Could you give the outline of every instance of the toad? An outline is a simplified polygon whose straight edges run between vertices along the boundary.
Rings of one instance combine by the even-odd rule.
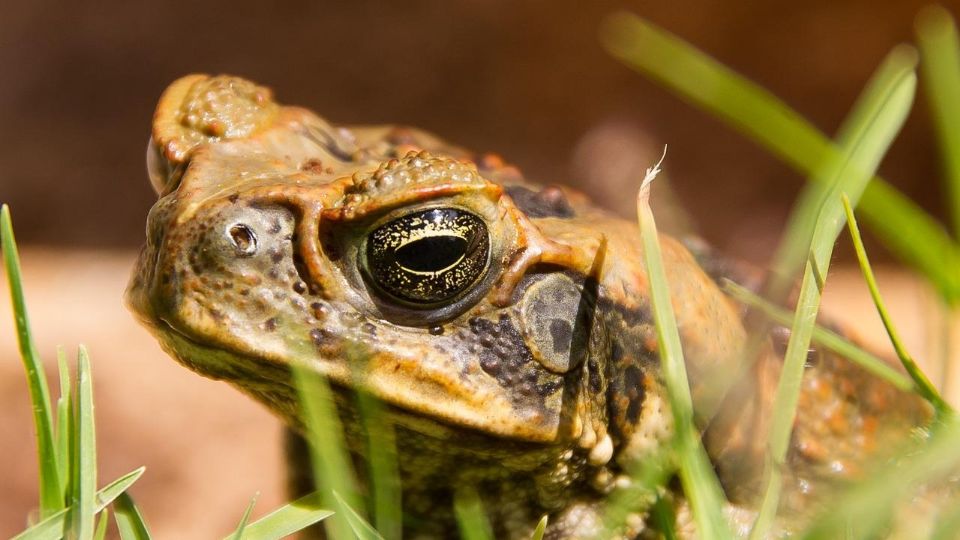
[[[406,532],[412,537],[446,537],[456,528],[449,501],[456,489],[467,485],[480,495],[498,537],[527,539],[542,515],[549,515],[548,538],[578,538],[598,535],[610,497],[628,481],[628,464],[653,458],[671,440],[673,426],[659,365],[658,348],[636,224],[611,215],[571,188],[533,183],[497,155],[471,153],[417,129],[390,126],[336,127],[307,109],[277,104],[268,89],[238,77],[194,75],[175,81],[159,99],[148,150],[148,175],[159,197],[148,218],[146,243],[127,290],[128,304],[174,358],[202,375],[227,381],[275,411],[295,433],[304,426],[289,367],[295,364],[328,380],[334,388],[351,450],[360,460],[365,452],[351,404],[351,390],[360,389],[382,402],[396,434]],[[660,239],[702,437],[731,504],[730,519],[746,523],[757,498],[770,401],[782,361],[783,339],[774,333],[760,340],[758,361],[746,364],[744,310],[717,286],[728,266],[711,264],[708,253],[695,257],[681,242],[663,234]],[[901,439],[930,415],[927,405],[827,351],[811,351],[784,481],[783,514],[801,514],[822,492],[856,474],[858,465],[889,440]],[[624,538],[647,534],[649,525],[641,511],[618,528]],[[682,521],[682,495],[675,494]]]

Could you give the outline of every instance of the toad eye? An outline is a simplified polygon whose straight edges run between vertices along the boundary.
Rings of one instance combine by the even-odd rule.
[[[489,243],[488,230],[483,220],[470,212],[455,208],[433,208],[399,217],[377,228],[367,236],[362,265],[365,275],[380,290],[401,301],[426,307],[457,298],[483,275],[488,265]]]

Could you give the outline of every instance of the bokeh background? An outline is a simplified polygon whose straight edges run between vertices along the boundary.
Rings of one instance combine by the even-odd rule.
[[[145,215],[155,198],[145,176],[144,153],[155,100],[170,81],[189,72],[236,73],[272,87],[279,101],[311,107],[335,123],[392,123],[417,125],[469,148],[499,153],[537,180],[577,186],[616,211],[629,215],[637,182],[665,143],[671,146],[665,169],[670,183],[708,241],[733,255],[763,264],[775,243],[790,205],[803,179],[725,126],[616,62],[602,50],[597,36],[604,17],[621,8],[633,11],[678,35],[774,92],[829,134],[835,130],[874,68],[895,44],[913,39],[913,19],[925,1],[813,0],[808,2],[691,0],[665,2],[468,0],[435,2],[197,1],[66,3],[38,0],[0,3],[0,201],[11,204],[26,267],[27,289],[43,354],[52,361],[55,344],[89,343],[95,363],[104,481],[145,462],[151,468],[134,491],[158,537],[205,538],[230,531],[253,492],[262,491],[259,513],[281,500],[278,427],[271,417],[224,385],[202,380],[169,361],[119,305],[126,275],[143,235]],[[36,497],[29,407],[8,313],[2,308],[0,324],[0,478],[9,479],[0,493],[0,538],[19,530]],[[938,159],[923,94],[880,172],[930,212],[941,216]],[[926,295],[921,284],[895,273],[896,295],[915,300]],[[920,320],[921,315],[904,306],[900,317]],[[873,257],[883,259],[883,250],[871,244]]]
[[[714,245],[759,260],[770,240],[757,244],[767,231],[774,240],[801,178],[718,122],[617,63],[600,46],[597,35],[603,17],[618,9],[631,9],[684,38],[774,92],[829,134],[835,130],[873,69],[895,44],[912,39],[914,16],[926,0],[772,1],[573,2],[569,1],[349,2],[294,1],[290,2],[100,2],[67,4],[42,1],[6,2],[0,20],[0,168],[0,198],[14,207],[22,241],[55,246],[135,247],[143,240],[143,217],[155,198],[145,180],[143,155],[154,105],[165,85],[188,72],[237,73],[273,87],[280,101],[309,106],[337,123],[393,123],[417,125],[472,149],[498,152],[537,180],[576,185],[602,199],[624,200],[591,183],[592,162],[576,150],[591,133],[604,128],[627,143],[616,150],[624,153],[638,136],[654,149],[670,144],[670,181]],[[941,213],[936,180],[938,165],[923,98],[883,166],[881,173],[932,212]]]

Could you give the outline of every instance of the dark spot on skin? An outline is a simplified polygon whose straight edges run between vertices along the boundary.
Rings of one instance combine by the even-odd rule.
[[[482,318],[471,318],[468,322],[470,329],[481,346],[478,353],[480,366],[483,371],[495,378],[502,386],[516,390],[518,394],[525,396],[547,396],[559,390],[563,384],[563,379],[547,372],[540,364],[535,361],[521,334],[507,315],[501,315],[497,322]]]
[[[611,348],[610,357],[612,362],[616,364],[620,363],[623,357],[623,349],[621,345],[618,341],[613,341]]]
[[[228,199],[230,203],[236,203],[239,199],[239,195],[237,194],[233,194],[229,196]]]
[[[589,374],[588,379],[589,386],[592,392],[600,392],[602,388],[602,381],[600,377],[600,371],[596,359],[591,359],[588,363]]]
[[[310,306],[312,312],[314,317],[319,320],[324,320],[327,316],[329,311],[328,308],[319,302],[313,302]]]
[[[320,174],[324,172],[323,164],[321,160],[316,158],[312,158],[307,160],[300,165],[300,170],[317,174]]]
[[[307,291],[307,287],[305,283],[301,281],[298,281],[294,283],[293,288],[294,291],[299,294],[303,294]]]
[[[438,335],[443,335],[444,331],[444,327],[441,325],[434,325],[436,326],[431,326],[428,331],[431,335],[440,336]]]
[[[335,338],[329,331],[322,329],[312,329],[310,332],[310,336],[313,342],[316,346],[318,350],[329,347],[329,346],[333,345]]]
[[[293,266],[296,273],[300,280],[305,283],[309,291],[313,294],[319,294],[320,292],[319,287],[309,279],[309,273],[303,260],[299,253],[294,253],[292,258],[293,260]]]
[[[376,336],[376,326],[369,322],[365,322],[361,327],[362,331],[367,334],[371,336]]]
[[[629,309],[617,303],[611,301],[601,302],[599,309],[606,314],[615,311],[619,314],[626,326],[632,326],[649,325],[653,324],[653,318],[649,305],[645,303],[637,308]]]
[[[272,331],[276,329],[277,325],[277,320],[275,317],[269,319],[264,322],[263,326],[266,331]]]
[[[272,262],[277,263],[281,262],[284,258],[284,254],[280,248],[276,248],[271,251],[270,255]]]
[[[626,418],[629,423],[636,424],[639,418],[645,396],[644,376],[641,369],[633,365],[629,365],[624,372],[624,391],[629,401],[626,413]]]
[[[561,319],[552,319],[549,328],[552,339],[554,352],[562,354],[567,352],[572,338],[572,328],[569,322]]]
[[[520,210],[530,217],[535,218],[554,217],[568,219],[576,215],[562,191],[556,187],[547,187],[537,192],[522,186],[508,186],[504,189]]]
[[[278,234],[282,229],[279,219],[274,219],[268,229],[268,233],[273,234]]]

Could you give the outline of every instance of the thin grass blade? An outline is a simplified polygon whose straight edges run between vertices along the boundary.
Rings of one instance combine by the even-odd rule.
[[[929,401],[940,414],[952,414],[952,408],[940,395],[934,386],[919,367],[904,345],[888,312],[883,301],[860,235],[853,209],[847,196],[843,194],[842,199],[848,227],[862,273],[867,284],[875,306],[896,353],[901,362],[913,381],[919,394]]]
[[[259,496],[259,492],[257,492],[251,499],[246,508],[242,516],[237,528],[231,536],[231,540],[240,540],[242,539],[251,514],[254,507]]]
[[[140,511],[132,497],[127,493],[123,492],[117,498],[114,504],[114,518],[122,540],[148,540],[152,539],[145,521]]]
[[[63,537],[64,527],[67,518],[68,508],[64,508],[45,518],[12,538],[12,540],[56,540]]]
[[[367,393],[358,390],[357,397],[358,408],[367,437],[368,463],[372,485],[373,513],[376,530],[385,538],[392,540],[400,538],[402,533],[402,518],[401,485],[397,459],[395,435],[392,425],[386,421],[385,412],[381,403]],[[358,362],[351,362],[351,365],[362,365]]]
[[[684,492],[690,502],[696,524],[701,537],[715,539],[733,538],[722,513],[722,506],[725,500],[711,464],[697,434],[693,419],[693,407],[680,338],[670,297],[670,290],[663,265],[656,225],[649,204],[650,184],[659,171],[659,163],[648,171],[638,194],[638,219],[646,269],[650,284],[651,302],[658,337],[661,367],[674,419],[680,478]]]
[[[9,208],[5,203],[0,208],[0,240],[16,324],[20,354],[25,368],[35,422],[39,472],[39,507],[41,519],[48,517],[65,507],[63,486],[66,479],[59,477],[54,441],[51,402],[47,383],[41,360],[31,333],[23,291],[18,250],[15,241]]]
[[[843,157],[833,153],[820,166],[804,188],[791,212],[780,244],[773,258],[772,267],[774,271],[772,278],[766,285],[763,296],[778,303],[784,300],[793,286],[805,259],[809,253],[809,248],[820,210],[827,204],[828,198],[836,196],[832,179],[843,172],[835,170],[843,161]],[[896,47],[885,59],[862,92],[856,104],[842,124],[837,135],[837,147],[842,150],[854,147],[862,141],[864,126],[868,126],[881,108],[885,106],[895,89],[897,81],[912,73],[916,67],[917,59],[915,51],[909,47]],[[825,278],[819,270],[815,259],[812,266],[821,288]]]
[[[806,357],[821,299],[822,278],[828,271],[835,242],[843,226],[844,214],[839,195],[846,192],[853,202],[859,200],[882,157],[900,129],[912,104],[916,81],[910,64],[896,60],[896,49],[885,62],[854,108],[841,132],[843,154],[839,159],[821,170],[824,176],[816,181],[831,185],[817,217],[806,263],[782,370],[774,398],[771,429],[768,435],[768,446],[771,456],[767,474],[767,484],[758,517],[751,534],[751,539],[766,538],[778,509],[784,467],[794,421]],[[901,69],[888,69],[888,64],[901,63]]]
[[[531,540],[543,540],[546,528],[548,524],[548,515],[544,515],[539,522],[532,536],[531,535]]]
[[[634,15],[622,13],[608,19],[601,37],[609,52],[632,68],[655,79],[687,100],[719,117],[805,175],[815,177],[824,164],[837,161],[838,151],[821,132],[769,92],[748,81],[678,38]],[[897,256],[923,273],[953,305],[960,301],[960,274],[955,269],[960,267],[960,250],[935,220],[890,185],[875,177],[861,199],[861,212],[868,224]]]
[[[109,509],[105,509],[98,514],[97,522],[93,538],[95,540],[103,540],[105,539],[110,516]]]
[[[64,508],[19,534],[12,540],[54,540],[62,537],[69,508]],[[97,494],[95,511],[100,512],[140,478],[146,468],[141,467],[119,478],[103,488]]]
[[[58,347],[57,354],[60,385],[60,396],[57,401],[56,432],[55,444],[59,478],[66,479],[70,477],[71,457],[70,458],[71,436],[73,432],[71,409],[72,395],[71,390],[72,382],[65,352],[62,347]],[[64,491],[61,496],[65,502],[68,497],[67,486],[65,482],[62,487]]]
[[[308,430],[312,465],[324,506],[335,509],[339,508],[339,503],[333,495],[335,490],[352,508],[362,508],[356,485],[356,477],[347,452],[343,429],[338,415],[333,393],[326,379],[308,371],[304,368],[295,366],[293,370],[294,377],[300,396],[305,420]],[[352,538],[352,531],[345,516],[338,514],[325,521],[328,534],[335,540]]]
[[[340,507],[355,536],[359,540],[383,540],[383,537],[362,517],[334,491],[333,495]]]
[[[456,491],[453,504],[454,512],[460,533],[460,537],[464,540],[490,540],[494,538],[491,526],[484,511],[482,502],[476,491],[471,487],[464,487]]]
[[[654,505],[652,511],[652,518],[658,529],[662,534],[664,540],[678,540],[678,534],[676,530],[677,519],[674,507],[666,498],[661,496],[657,500]]]
[[[930,6],[921,12],[917,20],[917,36],[922,58],[921,73],[938,138],[945,174],[947,197],[946,203],[952,222],[954,237],[960,239],[960,98],[960,42],[955,24],[949,12],[940,6]]]
[[[887,362],[832,331],[819,325],[815,325],[813,330],[812,341],[825,349],[830,351],[855,363],[867,371],[885,380],[898,389],[905,391],[914,391],[916,387],[911,379],[891,366]],[[739,285],[730,281],[725,281],[723,285],[724,291],[738,302],[758,310],[776,324],[788,326],[792,323],[793,313],[777,306]]]
[[[75,400],[74,428],[72,438],[75,444],[71,445],[72,461],[70,499],[70,537],[82,540],[91,540],[94,530],[96,483],[96,448],[92,390],[92,380],[88,355],[85,347],[80,346],[78,354],[77,375],[77,394]]]
[[[283,506],[254,522],[247,525],[243,533],[244,540],[275,540],[286,537],[321,521],[332,515],[334,512],[320,508],[320,497],[316,492]]]
[[[118,478],[97,492],[95,501],[96,501],[95,511],[99,512],[114,501],[118,497],[133,485],[142,475],[145,471],[145,467],[141,467]]]

